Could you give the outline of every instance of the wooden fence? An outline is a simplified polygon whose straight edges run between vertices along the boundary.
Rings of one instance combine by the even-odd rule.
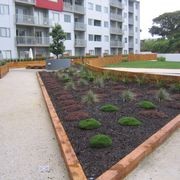
[[[0,66],[0,79],[6,75],[9,71],[9,68],[7,64],[6,64],[2,66]]]

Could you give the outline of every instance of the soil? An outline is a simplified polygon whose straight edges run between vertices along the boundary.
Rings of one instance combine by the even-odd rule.
[[[170,92],[171,100],[159,102],[155,96],[155,94],[159,88],[154,84],[144,84],[140,86],[135,82],[133,82],[126,84],[122,82],[117,82],[110,80],[105,80],[105,88],[99,88],[94,85],[92,81],[88,86],[80,86],[76,83],[78,78],[72,77],[72,78],[76,86],[76,90],[65,90],[63,82],[57,79],[54,73],[42,72],[40,74],[53,103],[58,115],[61,120],[65,130],[67,133],[73,147],[80,162],[88,179],[89,177],[96,178],[119,161],[161,128],[178,114],[180,109],[180,95],[177,93]],[[112,138],[113,144],[111,147],[102,149],[94,149],[89,147],[89,139],[94,135],[99,133],[108,135]],[[99,128],[94,130],[82,130],[78,128],[79,120],[85,119],[87,118],[94,118],[100,121],[103,125]],[[138,119],[142,122],[142,125],[137,127],[122,126],[117,123],[118,119],[124,116],[132,116]],[[83,104],[81,98],[90,89],[98,95],[100,101],[92,105]],[[154,110],[145,110],[137,106],[137,103],[142,100],[148,100],[154,103],[158,107]],[[132,91],[136,94],[134,101],[124,102],[120,96],[122,91],[128,89]],[[110,103],[119,107],[119,111],[111,113],[103,112],[99,111],[101,106],[108,103]]]

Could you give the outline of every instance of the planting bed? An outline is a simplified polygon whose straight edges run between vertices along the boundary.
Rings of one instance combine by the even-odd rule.
[[[179,114],[180,108],[180,96],[179,89],[172,90],[171,86],[165,87],[170,94],[170,100],[163,100],[159,101],[156,96],[157,92],[159,89],[159,84],[141,84],[134,82],[122,82],[113,80],[106,76],[106,80],[101,84],[96,82],[97,76],[79,71],[72,72],[68,71],[59,73],[60,74],[69,74],[68,78],[63,78],[55,73],[40,72],[41,77],[49,94],[58,115],[62,121],[62,123],[77,156],[88,179],[91,177],[96,178],[128,154],[177,115]],[[96,134],[102,134],[106,135],[112,139],[112,145],[105,148],[94,148],[90,146],[90,139]],[[79,124],[80,120],[84,120],[88,118],[93,118],[99,121],[101,125],[100,127],[94,129],[86,130],[79,128]],[[141,122],[136,126],[124,126],[117,122],[119,119],[126,116],[136,118]],[[82,103],[82,97],[91,89],[96,94],[99,101],[91,104],[86,102]],[[156,106],[152,109],[142,108],[138,103],[145,100],[151,102]],[[109,104],[117,107],[116,111],[102,111],[102,106]],[[122,96],[123,92],[129,90],[133,93],[133,97],[129,100]],[[70,88],[66,88],[70,78],[74,83],[74,87]],[[89,83],[85,85],[78,83],[79,79],[84,79]]]

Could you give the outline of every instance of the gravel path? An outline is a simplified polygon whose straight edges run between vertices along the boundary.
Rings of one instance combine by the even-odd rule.
[[[68,180],[67,171],[60,153],[53,128],[51,124],[51,121],[44,102],[36,76],[36,70],[13,69],[7,76],[0,80],[0,145],[1,143],[0,152],[0,180]]]

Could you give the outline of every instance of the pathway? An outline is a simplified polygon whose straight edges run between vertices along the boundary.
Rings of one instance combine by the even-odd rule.
[[[0,180],[69,180],[63,160],[61,156],[49,115],[46,108],[36,76],[36,70],[30,70],[20,69],[18,70],[14,69],[6,76],[2,79],[0,79],[0,150]]]

